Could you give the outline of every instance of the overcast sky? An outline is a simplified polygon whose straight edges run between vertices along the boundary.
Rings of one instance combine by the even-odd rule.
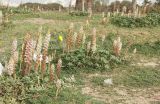
[[[0,0],[0,2],[1,2],[5,5],[6,5],[8,1],[9,1],[9,5],[14,6],[18,6],[21,2],[24,3],[29,2],[33,2],[36,3],[34,2],[39,3],[45,3],[43,4],[51,3],[55,3],[56,2],[61,4],[66,7],[67,6],[69,5],[70,0],[4,0]],[[140,4],[145,0],[137,0],[138,4]],[[72,0],[72,4],[74,5],[76,0]],[[114,0],[108,0],[111,2],[116,1]],[[150,1],[154,2],[157,0],[151,0]],[[122,1],[124,0],[120,0],[118,1]],[[130,1],[132,0],[127,0]]]

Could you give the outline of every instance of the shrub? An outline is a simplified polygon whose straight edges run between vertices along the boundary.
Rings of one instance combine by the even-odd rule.
[[[72,70],[72,72],[77,71],[79,70],[77,69],[84,69],[86,71],[109,71],[114,67],[119,64],[123,62],[123,60],[121,60],[121,58],[115,56],[110,53],[109,51],[105,50],[98,50],[94,53],[95,54],[91,56],[87,55],[87,52],[86,51],[82,49],[83,50],[78,50],[72,53],[68,54],[62,55],[62,60],[63,60],[65,64],[64,65],[64,69],[67,70]]]
[[[136,17],[130,17],[120,16],[112,17],[111,19],[111,23],[117,26],[122,27],[131,27],[129,28],[138,27],[149,27],[156,26],[160,25],[160,14],[156,13],[151,13],[147,15],[148,16],[138,18]]]
[[[72,16],[88,16],[88,13],[86,12],[70,12],[69,14]]]

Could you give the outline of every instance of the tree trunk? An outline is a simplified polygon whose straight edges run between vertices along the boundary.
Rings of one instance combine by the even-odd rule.
[[[88,12],[92,12],[92,4],[93,0],[87,0],[88,8]]]
[[[76,10],[81,10],[82,4],[82,0],[76,0],[76,7],[75,5]]]
[[[85,3],[85,0],[82,0],[82,10],[84,13],[85,9],[85,5],[84,7]]]
[[[69,5],[69,14],[71,11],[71,6],[72,0],[70,0]]]
[[[116,2],[115,0],[113,7],[113,11],[112,12],[116,11]]]
[[[136,11],[137,0],[132,0],[132,11],[135,15]]]

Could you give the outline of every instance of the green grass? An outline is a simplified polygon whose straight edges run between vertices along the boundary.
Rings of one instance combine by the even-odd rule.
[[[105,79],[108,79],[105,77],[93,77],[91,80],[92,83],[96,86],[103,86],[103,83]]]
[[[60,13],[62,12],[54,12],[51,11],[47,12],[39,12],[35,13],[21,14],[15,14],[9,18],[12,20],[22,20],[32,18],[41,18],[45,19],[58,20],[62,20],[77,21],[81,21],[87,18],[87,16],[72,16],[68,14],[70,13],[64,12]]]
[[[132,49],[136,48],[138,53],[141,54],[143,54],[149,56],[156,56],[154,55],[160,56],[160,41],[157,41],[153,43],[146,42],[148,43],[140,44],[136,44],[132,45],[130,50],[134,50]]]
[[[113,73],[114,72],[109,73],[112,75],[116,73],[118,75],[112,76],[114,77],[96,76],[91,79],[91,83],[92,82],[94,86],[102,86],[103,88],[103,83],[105,79],[110,78],[114,79],[113,80],[113,84],[114,88],[116,86],[123,86],[136,88],[140,88],[155,87],[159,87],[160,85],[160,70],[159,72],[158,68],[144,68],[132,67],[134,66],[130,67],[129,66],[127,67],[123,67],[117,70]]]
[[[13,16],[9,17],[9,19],[14,20],[22,20],[30,18],[39,18],[40,16],[40,15],[36,13],[34,14],[30,13],[32,14],[14,14]]]
[[[127,68],[125,72],[120,75],[119,77],[115,77],[115,83],[119,85],[123,85],[126,86],[139,88],[146,87],[154,87],[158,86],[156,87],[160,86],[160,70],[159,72],[158,68],[142,68],[134,67],[136,68],[132,67],[134,68]]]

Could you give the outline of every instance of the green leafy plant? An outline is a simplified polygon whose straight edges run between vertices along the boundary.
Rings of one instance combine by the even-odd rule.
[[[127,27],[131,28],[136,27],[151,27],[160,25],[160,14],[156,13],[151,13],[147,15],[148,16],[138,18],[136,17],[132,17],[120,16],[116,16],[111,18],[111,23],[117,26],[122,27]]]
[[[87,71],[102,71],[106,70],[104,71],[110,70],[117,65],[123,62],[123,60],[122,59],[111,54],[109,51],[105,50],[97,50],[93,55],[89,56],[88,56],[86,51],[83,48],[82,50],[78,50],[69,54],[62,55],[62,60],[63,60],[65,64],[64,65],[65,70],[72,70],[74,73],[74,71],[78,71],[79,69],[83,69]]]
[[[72,16],[87,16],[90,15],[86,12],[70,12],[69,14]]]

